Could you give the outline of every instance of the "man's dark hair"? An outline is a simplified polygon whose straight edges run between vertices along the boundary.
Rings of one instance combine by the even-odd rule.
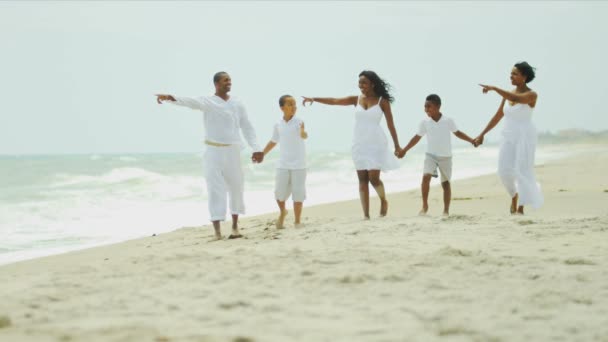
[[[526,83],[528,83],[535,79],[535,68],[528,64],[528,63],[524,61],[522,62],[517,63],[514,65],[522,74],[522,75],[526,76]]]
[[[214,74],[213,81],[214,83],[218,83],[221,78],[225,75],[227,75],[227,72],[221,71]]]
[[[290,95],[286,95],[288,94],[281,96],[279,99],[279,103],[280,107],[283,107],[285,103],[285,100],[290,97],[293,97]]]
[[[431,94],[426,97],[426,101],[428,101],[438,106],[439,108],[441,105],[441,100],[439,96],[435,94]]]

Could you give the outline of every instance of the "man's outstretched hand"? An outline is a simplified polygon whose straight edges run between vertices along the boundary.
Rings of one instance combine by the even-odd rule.
[[[158,104],[162,104],[162,101],[166,101],[168,100],[172,101],[176,101],[174,97],[172,95],[164,94],[155,94],[155,95],[157,98],[157,102]]]
[[[263,162],[264,157],[264,153],[262,152],[254,152],[252,155],[251,160],[252,158],[252,162],[256,163],[260,163]]]

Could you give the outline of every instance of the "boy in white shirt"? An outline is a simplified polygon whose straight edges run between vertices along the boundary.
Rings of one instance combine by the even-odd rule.
[[[425,106],[425,111],[429,118],[422,121],[419,126],[418,132],[402,150],[397,154],[400,159],[413,147],[418,143],[422,136],[427,135],[427,150],[424,165],[421,188],[423,205],[419,215],[426,215],[428,208],[428,197],[431,177],[437,177],[437,167],[441,174],[441,183],[443,190],[444,211],[442,216],[449,216],[449,209],[451,198],[451,189],[450,182],[452,170],[451,132],[457,137],[470,143],[477,147],[472,138],[458,130],[454,122],[451,118],[446,117],[440,112],[441,100],[438,95],[432,94],[426,97]]]
[[[282,95],[279,100],[280,107],[283,112],[283,117],[274,127],[273,134],[271,139],[263,150],[264,156],[268,153],[278,144],[280,144],[279,160],[276,171],[275,186],[275,197],[280,210],[280,214],[276,223],[276,229],[284,229],[284,221],[287,214],[285,207],[285,202],[291,194],[293,202],[296,228],[301,225],[301,215],[304,201],[306,197],[305,180],[306,182],[306,154],[304,141],[308,136],[302,120],[294,117],[297,109],[295,99],[289,95]]]

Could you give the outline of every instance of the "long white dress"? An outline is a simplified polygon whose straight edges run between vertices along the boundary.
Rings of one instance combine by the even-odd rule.
[[[532,120],[533,108],[526,104],[517,103],[512,105],[506,100],[503,108],[504,116],[504,128],[502,133],[503,139],[500,146],[498,165],[498,173],[503,184],[512,198],[517,192],[519,205],[530,206],[537,208],[543,204],[544,200],[539,184],[537,183],[534,171],[534,163],[537,140],[537,132]]]
[[[351,151],[354,164],[357,170],[380,170],[385,171],[398,168],[398,162],[396,158],[389,149],[386,135],[381,126],[381,120],[384,114],[380,106],[381,97],[378,103],[366,109],[359,105],[358,99],[355,112],[355,123],[353,135],[353,142]]]

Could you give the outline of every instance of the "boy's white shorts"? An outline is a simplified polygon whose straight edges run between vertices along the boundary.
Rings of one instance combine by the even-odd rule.
[[[426,154],[424,164],[423,174],[430,174],[434,177],[437,177],[437,167],[441,174],[441,182],[450,181],[452,173],[452,157],[442,157],[427,153]]]
[[[295,202],[303,202],[306,198],[306,191],[305,187],[306,177],[306,169],[291,170],[287,169],[276,169],[275,186],[275,198],[279,201],[284,201],[288,199],[291,194],[292,196],[292,200]]]

